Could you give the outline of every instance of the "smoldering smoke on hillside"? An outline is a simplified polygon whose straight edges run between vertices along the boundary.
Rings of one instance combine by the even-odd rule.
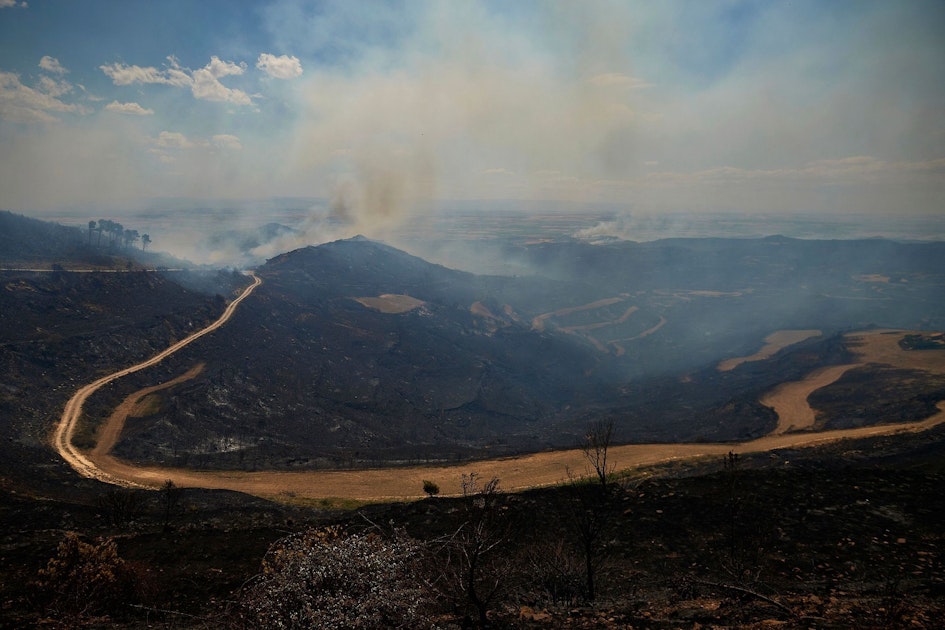
[[[945,240],[945,217],[936,216],[772,214],[637,211],[620,205],[529,201],[454,201],[428,206],[406,203],[404,193],[379,171],[370,179],[338,179],[331,198],[279,198],[249,201],[173,199],[152,200],[136,208],[110,211],[109,216],[132,223],[152,235],[154,251],[163,251],[195,263],[221,267],[250,268],[287,251],[363,234],[444,266],[482,274],[521,275],[540,273],[503,254],[507,245],[524,246],[550,241],[576,240],[597,245],[619,241],[647,242],[673,238],[756,238],[778,235],[794,238],[818,240],[884,238],[901,241]],[[54,218],[62,224],[83,227],[102,213],[94,208],[75,208]]]
[[[476,273],[507,275],[525,275],[544,272],[524,265],[519,257],[505,255],[511,246],[527,246],[544,242],[574,240],[591,244],[605,244],[620,241],[648,242],[678,238],[760,238],[778,236],[809,240],[845,240],[881,238],[905,242],[945,240],[945,217],[851,215],[773,214],[662,212],[632,212],[623,207],[606,204],[585,204],[579,207],[562,203],[454,204],[422,221],[406,222],[389,236],[391,243],[425,259],[450,267]]]
[[[931,241],[945,239],[945,217],[935,216],[856,215],[842,214],[831,216],[802,213],[791,214],[745,213],[644,213],[621,213],[602,220],[590,227],[577,230],[572,236],[590,242],[612,240],[626,240],[645,242],[671,238],[760,238],[777,235],[800,239],[823,240],[847,240],[869,238],[883,238],[902,241]]]

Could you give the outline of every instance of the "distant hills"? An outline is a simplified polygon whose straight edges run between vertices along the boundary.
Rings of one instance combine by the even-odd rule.
[[[199,354],[209,365],[202,375],[168,399],[163,411],[139,420],[118,451],[124,457],[189,465],[250,468],[353,465],[455,458],[573,445],[591,418],[613,417],[622,440],[742,439],[764,433],[774,425],[774,413],[757,402],[763,391],[820,366],[849,359],[836,332],[874,325],[914,328],[945,326],[945,246],[938,244],[905,245],[881,240],[838,242],[773,238],[746,240],[700,239],[595,246],[571,241],[509,249],[537,275],[515,277],[479,276],[434,265],[386,245],[360,237],[279,254],[257,270],[265,282],[228,325],[227,332],[208,340]],[[715,367],[722,358],[752,354],[770,332],[785,328],[819,329],[823,335],[787,348],[770,359],[722,373]]]
[[[884,240],[812,241],[775,237],[756,239],[673,239],[648,243],[611,242],[594,245],[569,239],[528,245],[493,243],[495,253],[528,273],[513,277],[476,275],[433,264],[380,242],[358,237],[278,254],[256,270],[265,281],[228,324],[157,367],[122,380],[91,399],[89,414],[103,414],[130,391],[182,374],[198,362],[207,366],[195,379],[157,396],[130,421],[115,453],[136,461],[217,468],[286,468],[448,460],[574,445],[591,419],[613,419],[621,441],[735,440],[762,435],[775,424],[774,412],[757,402],[764,391],[820,366],[844,362],[850,357],[838,333],[871,326],[935,330],[945,329],[945,243],[900,243]],[[0,400],[10,414],[21,413],[22,394],[44,369],[46,382],[81,382],[96,375],[81,371],[82,363],[113,370],[206,320],[245,279],[237,274],[100,274],[86,282],[61,274],[19,276],[6,271],[1,303],[19,332],[0,344],[0,359],[20,370],[14,393]],[[82,232],[4,213],[0,259],[63,260],[72,265],[95,259]],[[753,354],[771,332],[783,329],[820,330],[821,334],[781,350],[770,358],[720,372],[720,360]],[[110,349],[107,340],[119,320],[124,335],[140,335],[143,342]],[[279,236],[281,228],[269,227],[264,234]],[[129,313],[117,321],[107,313]]]

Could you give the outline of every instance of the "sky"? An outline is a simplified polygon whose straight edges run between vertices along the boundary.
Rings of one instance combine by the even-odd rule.
[[[254,200],[278,197],[324,197],[333,210],[363,223],[382,224],[455,200],[515,200],[614,205],[635,212],[777,212],[945,215],[945,2],[938,0],[632,1],[358,1],[0,0],[0,208],[36,215],[76,205],[118,206],[155,198]]]

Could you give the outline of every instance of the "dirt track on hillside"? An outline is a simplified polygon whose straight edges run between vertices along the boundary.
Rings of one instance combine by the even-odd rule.
[[[206,365],[202,363],[196,365],[187,372],[167,382],[141,389],[128,396],[113,412],[99,430],[94,448],[90,451],[89,456],[92,461],[97,462],[108,455],[118,440],[128,417],[134,415],[135,409],[144,398],[151,394],[171,387],[196,377]]]
[[[567,479],[569,470],[580,476],[586,473],[583,452],[575,449],[445,466],[420,466],[403,468],[285,472],[204,472],[184,469],[134,466],[101,452],[92,451],[87,459],[100,473],[97,478],[127,485],[157,487],[169,480],[182,487],[227,489],[278,500],[300,500],[324,498],[340,498],[366,500],[387,500],[410,499],[422,496],[422,481],[431,480],[438,484],[444,494],[459,494],[461,474],[473,471],[485,477],[498,477],[506,490],[516,490],[559,483]],[[850,334],[858,356],[858,362],[815,370],[804,380],[783,384],[761,398],[772,402],[781,416],[778,427],[772,434],[752,441],[736,444],[644,444],[615,446],[610,448],[610,459],[620,469],[636,468],[674,460],[723,455],[731,451],[743,453],[816,445],[830,441],[904,432],[923,431],[945,421],[945,401],[938,404],[939,412],[925,421],[820,432],[793,432],[812,423],[813,412],[807,403],[808,393],[838,379],[849,368],[869,363],[881,363],[945,373],[945,350],[902,351],[896,344],[903,333],[887,331]],[[157,388],[169,387],[195,374],[199,366],[172,381],[134,393],[122,405],[123,412],[114,412],[107,424],[122,423],[137,402]]]
[[[208,326],[171,345],[171,346],[145,361],[101,378],[79,389],[67,403],[52,436],[52,445],[62,458],[82,476],[118,485],[135,485],[134,480],[111,475],[89,458],[87,454],[80,451],[73,445],[73,438],[85,401],[101,387],[122,377],[154,365],[201,337],[218,329],[229,320],[238,305],[252,293],[263,281],[250,271],[254,282],[227,306],[220,318]]]

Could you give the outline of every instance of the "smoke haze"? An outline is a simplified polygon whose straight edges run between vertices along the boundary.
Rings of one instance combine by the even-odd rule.
[[[752,2],[406,3],[275,1],[248,8],[207,0],[203,12],[148,7],[147,21],[127,9],[28,8],[3,14],[0,31],[11,51],[0,64],[0,207],[54,217],[86,207],[90,216],[135,212],[158,198],[193,199],[194,223],[213,225],[220,217],[205,208],[221,201],[238,211],[229,227],[254,229],[281,218],[263,199],[316,198],[289,221],[294,231],[260,245],[254,256],[263,257],[281,248],[361,234],[380,239],[462,200],[491,208],[501,201],[553,205],[577,212],[606,205],[616,215],[575,229],[633,238],[640,225],[720,213],[879,217],[942,216],[945,193],[945,62],[945,9],[938,3],[836,2],[756,3]],[[115,27],[95,41],[75,37],[95,21]],[[199,236],[184,234],[175,247],[198,250]],[[207,35],[195,41],[179,28],[184,21]],[[148,29],[160,27],[169,37],[156,42]]]

